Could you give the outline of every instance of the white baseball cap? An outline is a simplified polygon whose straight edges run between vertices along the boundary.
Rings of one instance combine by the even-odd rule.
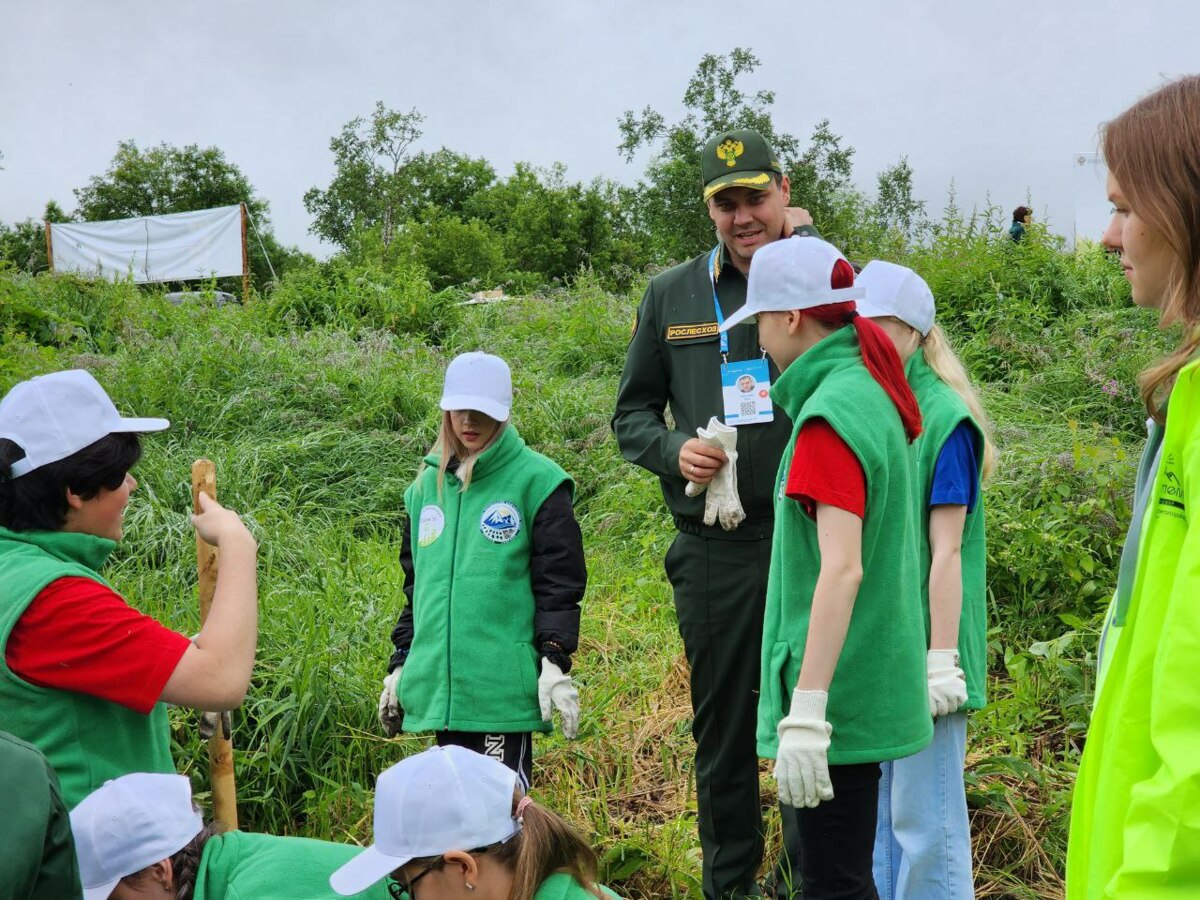
[[[856,300],[864,296],[864,289],[856,283],[849,287],[833,288],[830,281],[839,260],[849,265],[844,256],[832,245],[816,237],[802,236],[775,241],[758,249],[752,259],[745,303],[742,308],[726,319],[719,330],[726,331],[758,313],[772,311],[788,311]]]
[[[444,411],[465,410],[479,411],[498,421],[506,421],[509,417],[512,401],[512,383],[510,369],[504,360],[496,356],[480,352],[469,352],[457,356],[447,367],[440,407]]]
[[[43,466],[64,459],[113,433],[162,431],[171,424],[164,418],[123,418],[104,390],[91,374],[83,370],[70,370],[40,376],[18,383],[0,401],[0,438],[7,438],[20,446],[27,455],[11,465],[12,477],[16,478]]]
[[[361,892],[413,859],[438,856],[453,850],[469,851],[508,840],[519,832],[521,826],[512,815],[517,774],[496,760],[461,747],[451,745],[433,748],[402,760],[381,773],[376,784],[374,811],[374,843],[330,875],[330,886],[343,896]]]
[[[907,324],[924,336],[928,334],[934,323],[935,315],[935,303],[933,295],[926,282],[913,270],[903,266],[882,260],[873,260],[864,267],[856,282],[866,288],[866,296],[858,305],[858,313],[869,317],[892,316]]]
[[[131,773],[109,781],[87,797],[69,813],[85,900],[107,900],[121,879],[174,855],[190,843],[203,828],[202,816],[193,808],[190,782],[185,776],[159,773]]]

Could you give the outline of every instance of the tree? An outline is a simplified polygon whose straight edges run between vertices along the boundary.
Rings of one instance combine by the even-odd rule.
[[[132,140],[121,142],[108,169],[103,175],[93,176],[85,187],[75,190],[78,216],[83,222],[177,213],[245,203],[252,221],[248,237],[251,271],[257,285],[270,281],[271,267],[267,260],[268,253],[278,275],[294,259],[300,256],[299,251],[281,247],[273,235],[268,217],[269,207],[266,200],[256,196],[248,178],[215,147],[202,148],[195,144],[177,147],[164,143],[143,151]]]
[[[913,171],[905,156],[877,176],[877,196],[873,208],[878,226],[884,230],[900,232],[907,240],[915,239],[927,225],[924,201],[917,201],[913,194]]]
[[[354,229],[380,227],[385,247],[391,243],[405,203],[407,182],[402,173],[409,159],[409,147],[422,136],[420,125],[424,117],[414,109],[405,112],[389,109],[378,100],[369,122],[358,116],[345,124],[340,134],[331,139],[330,148],[334,155],[336,175],[326,190],[313,187],[306,192],[303,199],[307,211],[315,217],[310,232],[346,248]]]

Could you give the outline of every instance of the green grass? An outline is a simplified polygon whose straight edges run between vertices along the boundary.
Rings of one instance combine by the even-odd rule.
[[[221,500],[242,512],[260,543],[261,616],[258,660],[248,701],[235,717],[239,797],[245,828],[368,842],[374,774],[429,742],[425,736],[380,737],[374,709],[402,599],[398,561],[402,495],[434,433],[442,371],[455,352],[480,348],[508,358],[517,383],[513,419],[531,445],[553,457],[576,478],[590,577],[575,673],[584,707],[579,740],[538,738],[534,793],[595,838],[606,879],[630,898],[700,897],[687,677],[662,560],[673,534],[653,478],[621,460],[607,424],[637,296],[607,294],[590,277],[565,290],[488,306],[453,308],[449,296],[394,277],[344,271],[330,273],[309,273],[247,308],[171,307],[159,297],[134,287],[0,273],[0,391],[33,374],[78,365],[91,369],[125,411],[171,418],[171,430],[149,438],[111,580],[136,605],[185,634],[197,630],[193,543],[188,516],[190,462],[202,455],[216,460]],[[1119,272],[1096,254],[1067,255],[1037,233],[1019,247],[1002,246],[961,226],[912,258],[943,299],[943,314],[997,424],[1001,466],[987,491],[991,604],[989,707],[971,716],[969,786],[980,898],[1060,898],[1070,792],[1090,706],[1096,619],[1111,592],[1143,430],[1133,374],[1171,339],[1155,336],[1151,317],[1128,306]],[[202,751],[190,713],[171,711],[177,761],[201,795],[206,789]],[[772,780],[763,778],[769,846],[779,843]]]

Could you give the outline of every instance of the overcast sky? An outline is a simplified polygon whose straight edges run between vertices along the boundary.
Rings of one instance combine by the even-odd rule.
[[[268,201],[278,238],[323,255],[300,198],[308,187],[327,185],[333,170],[328,141],[350,117],[369,114],[376,100],[426,115],[420,150],[443,146],[489,160],[503,176],[517,159],[543,166],[561,160],[574,180],[602,175],[632,184],[645,169],[645,155],[628,165],[617,155],[617,122],[624,110],[652,106],[673,121],[682,113],[682,93],[701,56],[747,45],[763,62],[746,87],[776,90],[775,126],[805,139],[822,117],[855,149],[855,181],[871,190],[877,171],[906,155],[931,212],[941,211],[952,178],[963,206],[990,198],[1008,211],[1030,195],[1038,215],[1069,236],[1073,227],[1072,158],[1077,151],[1096,149],[1097,126],[1167,78],[1200,70],[1200,4],[1192,0],[1004,0],[859,0],[746,4],[721,0],[605,0],[420,3],[373,0],[204,0],[54,0],[42,4],[8,1],[0,55],[0,222],[40,216],[48,198],[74,209],[73,190],[106,169],[119,142],[218,145]]]

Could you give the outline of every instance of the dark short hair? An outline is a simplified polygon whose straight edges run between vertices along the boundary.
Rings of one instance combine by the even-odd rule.
[[[1013,218],[1012,220],[1014,223],[1023,222],[1026,217],[1032,214],[1033,210],[1031,208],[1022,205],[1017,207],[1013,212]]]
[[[11,464],[25,457],[24,449],[9,439],[0,439],[0,525],[13,531],[59,531],[65,524],[69,507],[66,495],[68,489],[86,501],[93,498],[103,489],[115,490],[121,485],[126,475],[141,456],[141,446],[137,433],[113,433],[61,460],[40,467],[18,478],[11,477]]]

